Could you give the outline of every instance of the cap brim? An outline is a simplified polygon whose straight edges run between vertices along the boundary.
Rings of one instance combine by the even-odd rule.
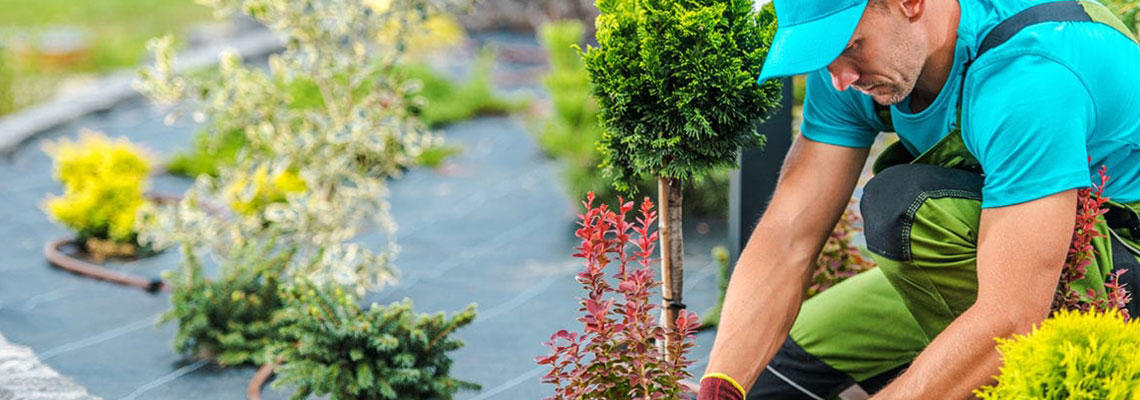
[[[803,74],[825,67],[837,58],[843,51],[853,34],[867,5],[865,1],[846,9],[819,19],[797,25],[778,28],[757,81],[760,85],[770,78]]]

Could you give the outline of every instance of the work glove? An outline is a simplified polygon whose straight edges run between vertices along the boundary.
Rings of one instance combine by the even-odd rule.
[[[716,373],[712,373],[704,376],[700,381],[700,389],[698,393],[698,400],[744,400],[746,396],[743,388],[730,377],[724,374]]]

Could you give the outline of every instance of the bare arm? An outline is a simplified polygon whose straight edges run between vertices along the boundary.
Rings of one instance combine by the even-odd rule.
[[[877,395],[874,399],[905,399],[936,398],[957,399],[972,398],[972,391],[992,381],[992,376],[997,376],[1000,359],[993,338],[1026,333],[1047,317],[1072,234],[1076,207],[1076,190],[1071,190],[1033,201],[1011,206],[982,210],[977,269],[979,286],[977,302],[958,318],[921,353],[910,369]]]
[[[747,391],[784,341],[799,310],[814,263],[822,246],[848,203],[869,150],[842,147],[812,141],[802,137],[796,139],[786,159],[772,200],[744,248],[731,278],[707,371],[726,374],[742,385]]]

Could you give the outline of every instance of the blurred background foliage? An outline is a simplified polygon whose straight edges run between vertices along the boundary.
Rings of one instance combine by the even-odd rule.
[[[0,60],[0,115],[50,98],[59,89],[89,79],[95,74],[121,68],[133,67],[146,58],[145,42],[152,37],[168,33],[180,34],[196,24],[210,21],[211,11],[191,0],[109,0],[87,1],[61,0],[0,0]]]
[[[1140,19],[1137,18],[1140,13],[1140,1],[1134,0],[1103,0],[1102,3],[1119,16],[1126,26],[1131,27],[1134,32],[1140,32]]]
[[[492,78],[495,56],[493,49],[483,49],[464,78],[454,77],[438,66],[432,65],[433,56],[462,46],[468,39],[467,33],[455,18],[449,15],[440,14],[427,17],[422,30],[414,31],[404,39],[408,52],[403,53],[403,61],[392,69],[378,68],[376,79],[384,75],[413,87],[406,102],[409,114],[416,117],[430,128],[439,129],[453,123],[484,115],[503,115],[526,109],[529,100],[517,96],[507,97],[496,92]],[[167,171],[179,175],[192,177],[203,174],[217,176],[220,167],[231,165],[240,151],[248,146],[246,136],[237,129],[211,134],[215,129],[203,129],[196,137],[190,149],[174,155],[167,166]],[[319,87],[315,83],[300,80],[287,83],[278,82],[289,94],[293,109],[318,111],[324,107]],[[442,144],[426,149],[418,155],[417,164],[432,167],[440,166],[447,157],[456,154],[460,149]],[[385,26],[384,36],[395,36],[398,29]],[[380,40],[393,40],[386,37]]]
[[[433,15],[425,22],[426,29],[408,37],[406,59],[395,73],[419,88],[409,110],[433,130],[480,115],[497,115],[538,110],[531,119],[537,142],[546,154],[563,162],[567,193],[575,198],[592,189],[604,198],[618,195],[597,167],[601,160],[596,144],[601,132],[597,125],[597,107],[589,95],[590,86],[575,45],[592,42],[594,9],[591,1],[559,2],[548,0],[486,0],[464,15]],[[100,74],[135,66],[146,60],[145,39],[169,32],[192,41],[221,36],[233,25],[212,20],[210,9],[190,0],[111,0],[87,2],[64,0],[0,0],[0,61],[0,115],[49,99],[58,92],[91,81]],[[469,32],[491,29],[535,30],[549,58],[549,70],[540,82],[549,93],[549,108],[529,108],[529,98],[503,96],[495,90],[494,77],[495,49],[484,49],[466,73],[442,69],[431,55],[445,54],[470,41]],[[176,155],[163,166],[168,171],[183,176],[217,175],[219,166],[232,163],[239,151],[248,145],[241,131],[206,134],[213,129],[203,128],[190,148]],[[727,211],[728,173],[720,173],[698,180],[686,188],[686,209],[692,216],[723,217]],[[462,149],[443,146],[427,149],[420,155],[420,164],[434,168]],[[319,107],[320,97],[315,86],[294,84],[294,105]],[[647,179],[625,196],[640,196],[655,193],[656,187]],[[1134,18],[1136,2],[1108,1],[1115,10],[1130,9]],[[797,106],[802,100],[802,79],[797,81]]]

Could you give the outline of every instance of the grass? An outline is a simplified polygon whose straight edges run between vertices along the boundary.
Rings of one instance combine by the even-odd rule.
[[[5,56],[12,63],[4,63],[16,84],[5,85],[0,81],[0,114],[41,101],[53,95],[60,83],[78,74],[101,73],[116,69],[136,66],[146,56],[145,43],[149,38],[169,33],[180,34],[192,24],[210,20],[211,11],[191,0],[104,0],[86,1],[64,0],[0,0],[0,22],[2,43],[16,48],[20,37],[33,38],[54,27],[76,28],[86,32],[85,40],[90,47],[86,58],[63,65],[43,65],[34,57],[14,57],[13,53]]]
[[[195,137],[194,142],[190,150],[176,154],[167,165],[167,171],[176,175],[194,177],[204,174],[214,176],[218,175],[220,167],[234,163],[238,153],[247,143],[246,135],[240,130],[233,130],[217,136],[213,136],[207,131],[199,132]]]
[[[444,161],[448,158],[463,151],[461,147],[443,145],[442,146],[426,148],[418,155],[416,164],[430,168],[437,168],[443,165]]]
[[[496,95],[491,80],[491,70],[494,61],[492,52],[484,52],[476,62],[467,80],[460,83],[456,83],[431,67],[423,64],[412,64],[401,67],[398,72],[405,78],[419,81],[423,85],[419,94],[427,104],[412,110],[426,124],[432,128],[439,128],[449,124],[482,115],[503,115],[526,108],[526,100],[505,99]]]
[[[15,77],[13,70],[6,54],[0,50],[0,116],[9,112],[15,109],[14,99],[11,95]]]
[[[211,13],[209,9],[197,4],[192,0],[109,0],[87,1],[61,0],[0,0],[0,26],[35,32],[49,26],[66,26],[84,29],[90,33],[88,40],[92,47],[92,56],[88,62],[74,68],[78,71],[99,71],[113,68],[134,66],[145,57],[145,43],[149,38],[167,33],[178,34],[193,23],[209,20]]]

